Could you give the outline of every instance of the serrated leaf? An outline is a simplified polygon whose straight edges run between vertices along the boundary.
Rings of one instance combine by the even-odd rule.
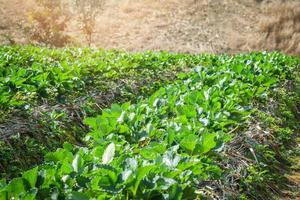
[[[145,166],[138,168],[137,173],[137,178],[136,178],[134,186],[133,191],[132,191],[134,196],[135,196],[141,181],[144,180],[142,179],[146,177],[145,176],[156,166],[152,165],[148,165],[150,166]]]

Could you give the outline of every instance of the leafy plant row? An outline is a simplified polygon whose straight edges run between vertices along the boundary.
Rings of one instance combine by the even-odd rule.
[[[172,71],[176,71],[192,64],[192,60],[187,56],[178,54],[158,53],[143,53],[129,54],[124,52],[112,51],[107,51],[96,49],[78,49],[73,48],[57,49],[51,49],[28,46],[1,46],[0,51],[0,108],[7,109],[14,107],[20,108],[27,105],[27,107],[41,99],[54,100],[57,102],[65,102],[68,96],[79,96],[83,94],[87,94],[90,90],[95,91],[99,90],[103,92],[108,90],[115,86],[117,81],[124,81],[123,85],[128,86],[121,91],[124,98],[133,96],[131,93],[134,89],[135,82],[145,82],[150,79],[153,82],[161,80],[167,80],[166,76],[172,76]],[[148,89],[145,84],[144,89]]]
[[[200,56],[196,59],[187,55],[162,53],[140,53],[130,54],[118,51],[107,51],[96,49],[86,49],[75,48],[53,49],[28,46],[0,46],[0,164],[0,177],[13,177],[21,170],[27,169],[33,165],[41,162],[41,157],[48,151],[60,147],[65,140],[74,143],[80,142],[86,131],[81,122],[81,118],[90,115],[94,115],[114,102],[125,102],[152,93],[162,85],[175,79],[177,73],[195,66],[194,62],[198,63],[210,58],[210,56]]]
[[[195,199],[201,197],[200,186],[208,180],[223,180],[224,170],[219,166],[217,161],[223,151],[226,144],[233,136],[232,130],[244,123],[253,111],[253,101],[265,102],[268,98],[269,92],[278,85],[280,81],[289,80],[294,69],[299,66],[299,60],[276,53],[254,53],[235,57],[227,56],[212,57],[209,67],[198,66],[190,73],[180,75],[176,83],[164,86],[148,98],[140,100],[136,103],[113,104],[110,109],[105,109],[100,116],[85,119],[85,123],[91,127],[91,131],[84,137],[89,147],[77,147],[65,142],[64,147],[46,155],[46,161],[44,165],[36,167],[23,173],[21,177],[15,178],[9,182],[2,180],[0,186],[0,194],[3,199],[17,198],[24,199],[149,199]]]

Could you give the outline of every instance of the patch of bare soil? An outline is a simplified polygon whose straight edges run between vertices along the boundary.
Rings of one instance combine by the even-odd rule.
[[[103,46],[106,48],[119,48],[132,51],[159,50],[165,50],[179,52],[188,52],[192,53],[207,52],[214,53],[240,51],[240,49],[232,49],[231,44],[237,35],[242,36],[246,38],[256,34],[254,27],[257,21],[257,15],[254,13],[258,6],[256,2],[246,3],[248,1],[226,0],[217,0],[197,1],[191,0],[181,1],[175,0],[163,1],[155,1],[132,1],[108,8],[104,12],[98,19],[99,28],[97,29],[96,40],[95,42],[97,46]]]
[[[31,4],[30,1],[22,0],[0,0],[0,44],[19,43],[27,43],[26,38],[22,30],[22,25],[27,19],[27,11],[30,7]]]
[[[164,50],[178,52],[201,53],[199,52],[218,53],[236,53],[254,50],[277,50],[291,54],[300,55],[300,36],[299,22],[300,14],[300,2],[289,0],[184,0],[107,0],[104,10],[99,12],[93,38],[93,46],[109,49],[121,49],[129,51]],[[0,0],[0,43],[24,43],[28,42],[25,35],[21,29],[22,24],[28,19],[28,10],[32,9],[33,5],[33,0]],[[67,33],[74,37],[74,44],[87,45],[84,37],[80,31],[76,21],[72,21],[69,25]]]

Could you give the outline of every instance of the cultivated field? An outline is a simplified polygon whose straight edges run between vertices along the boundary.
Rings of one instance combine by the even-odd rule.
[[[255,0],[188,0],[184,1],[174,0],[112,0],[103,2],[91,0],[64,1],[58,0],[0,0],[0,200],[17,199],[154,199],[252,199],[256,200],[275,199],[299,199],[299,191],[300,70],[300,1]]]

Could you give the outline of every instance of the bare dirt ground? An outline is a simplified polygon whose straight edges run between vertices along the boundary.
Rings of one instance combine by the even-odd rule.
[[[209,52],[213,53],[241,51],[237,47],[231,48],[231,44],[236,42],[237,38],[245,38],[256,35],[256,31],[254,27],[258,16],[254,14],[257,7],[256,3],[246,3],[242,1],[231,0],[197,1],[191,0],[181,1],[172,0],[168,1],[149,1],[145,5],[145,1],[136,1],[133,7],[130,1],[119,6],[115,6],[105,11],[99,20],[100,25],[96,36],[97,40],[94,42],[98,45],[103,45],[107,48],[119,48],[133,51],[156,50],[162,50],[197,53],[200,52]]]
[[[292,54],[300,55],[300,9],[295,9],[300,6],[299,1],[287,0],[281,5],[282,0],[169,0],[107,0],[104,10],[99,12],[97,23],[93,37],[93,46],[109,49],[114,48],[130,51],[161,50],[195,53],[203,52],[214,53],[235,53],[254,50],[278,50]],[[0,43],[24,43],[28,42],[25,36],[20,29],[21,25],[28,19],[27,12],[33,7],[32,0],[0,0]],[[69,25],[67,33],[73,36],[75,43],[85,45],[86,43],[75,22]],[[293,12],[282,9],[283,5],[292,5]],[[284,24],[283,28],[272,29],[272,26],[276,26],[276,19],[280,24]],[[278,17],[278,13],[284,13],[292,18],[289,21],[286,16],[282,18]],[[272,5],[279,5],[279,9],[273,8]],[[283,29],[285,29],[284,33],[279,32]],[[270,30],[274,34],[269,34]]]

